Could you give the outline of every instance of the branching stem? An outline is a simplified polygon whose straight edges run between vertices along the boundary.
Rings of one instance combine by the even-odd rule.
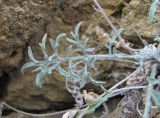
[[[94,6],[94,9],[101,14],[101,13],[104,18],[112,29],[114,31],[114,34],[117,31],[116,27],[115,27],[107,15],[106,15],[106,13],[104,12],[103,8],[100,6],[100,4],[97,2],[97,0],[93,0],[96,6],[96,7]],[[127,49],[127,50],[130,50],[130,51],[138,51],[138,49],[134,49],[129,47],[125,42],[124,38],[121,37],[121,35],[118,36],[119,37],[119,41],[121,44],[123,48]],[[98,7],[96,8],[96,7]]]

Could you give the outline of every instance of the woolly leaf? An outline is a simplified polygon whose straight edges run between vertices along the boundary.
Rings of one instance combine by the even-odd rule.
[[[104,84],[106,83],[102,81],[98,81],[94,80],[89,74],[89,78],[91,82],[91,83],[97,86],[101,86],[99,85]]]
[[[160,42],[160,36],[158,34],[154,39],[154,41],[156,41]]]
[[[52,39],[50,39],[50,43],[53,50],[54,52],[56,49],[56,44],[54,40]]]
[[[34,57],[32,51],[30,47],[28,47],[28,54],[30,59],[36,63],[38,62]]]
[[[87,36],[83,41],[83,45],[86,46],[87,46],[87,44],[89,40],[89,38]]]
[[[75,32],[70,32],[70,33],[73,38],[73,39],[77,39],[75,34],[73,33]]]
[[[86,82],[89,78],[89,74],[87,69],[87,65],[85,65],[85,68],[84,66],[82,73],[83,73],[82,77],[83,76],[80,82],[80,88],[83,88]]]
[[[41,48],[41,50],[44,56],[44,58],[47,58],[48,56],[46,52],[46,45],[45,47],[47,38],[47,33],[46,33],[43,38],[42,41],[42,43],[39,43],[39,44]]]
[[[71,55],[72,49],[72,45],[71,45],[67,47],[65,56],[68,57]]]
[[[48,74],[52,74],[50,73],[57,68],[59,64],[57,63],[53,65],[49,67],[48,66],[47,72],[48,70]]]
[[[56,48],[59,47],[59,43],[61,39],[62,39],[67,35],[64,33],[59,34],[56,38],[56,42],[55,46]]]
[[[68,42],[75,44],[77,44],[77,42],[69,38],[66,38]]]
[[[46,71],[42,71],[36,75],[36,82],[35,80],[36,86],[37,86],[41,88],[42,86],[42,81],[44,78],[46,74]]]
[[[148,21],[151,22],[153,21],[156,11],[158,7],[158,2],[160,1],[156,0],[153,0],[153,3],[151,5],[149,10]]]
[[[65,70],[60,66],[58,68],[59,73],[63,76],[68,77],[68,72]]]
[[[123,30],[124,29],[120,29],[116,30],[116,31],[112,37],[111,40],[113,42],[119,37]]]
[[[21,69],[21,72],[24,73],[25,69],[32,67],[37,66],[35,62],[29,62],[25,64],[24,64]]]
[[[80,22],[76,25],[75,30],[75,35],[78,36],[81,24],[83,23],[81,22]]]
[[[156,91],[152,89],[151,93],[152,99],[153,97],[154,103],[158,106],[160,106],[160,96],[159,92]]]
[[[56,54],[52,54],[48,59],[48,61],[53,61],[54,58],[56,60],[57,59],[57,55]]]
[[[43,70],[41,66],[39,66],[39,67],[33,70],[32,72],[36,72],[42,70]]]
[[[84,51],[88,52],[92,52],[95,51],[95,48],[88,48]]]

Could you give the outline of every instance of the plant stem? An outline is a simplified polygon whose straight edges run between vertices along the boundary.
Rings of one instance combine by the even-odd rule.
[[[116,88],[120,85],[126,81],[132,76],[138,73],[140,69],[139,67],[137,70],[136,70],[124,79],[122,81],[118,82],[118,83],[108,90],[109,91],[111,91]]]
[[[139,58],[135,55],[128,55],[116,54],[112,55],[108,54],[101,54],[99,55],[86,55],[85,58],[96,58],[96,60],[102,60],[100,61],[105,60],[120,61],[129,62],[133,63],[137,65],[140,63],[134,62]],[[76,57],[71,57],[62,59],[61,61],[65,61],[72,60],[72,61],[84,59],[84,56],[78,56]],[[135,61],[130,61],[133,60]]]
[[[125,87],[120,89],[114,90],[113,89],[113,93],[114,93],[121,92],[119,93],[133,89],[143,89],[148,87],[146,86],[135,86],[131,87]]]
[[[98,8],[94,7],[97,12],[101,13],[104,18],[107,22],[114,32],[114,33],[118,30],[116,28],[111,21],[104,11],[103,9],[97,1],[98,0],[93,0],[95,4],[97,7]],[[124,48],[131,51],[138,51],[138,49],[134,49],[129,47],[125,42],[124,38],[121,37],[121,35],[117,36],[119,37],[119,41],[121,42],[123,48]]]
[[[52,113],[40,114],[35,114],[22,111],[15,108],[11,106],[5,102],[1,103],[6,107],[20,114],[21,114],[34,117],[44,117],[56,115],[64,113],[70,110],[74,110],[72,109],[70,109],[62,111]]]
[[[147,95],[146,103],[144,111],[144,118],[149,118],[149,114],[151,105],[151,92],[152,86],[153,85],[149,84],[147,89],[147,93],[146,97]]]
[[[117,29],[116,28],[113,24],[109,18],[105,13],[103,9],[97,1],[98,0],[94,0],[94,2],[98,9],[96,10],[99,12],[103,15],[105,19],[110,26],[115,33]]]

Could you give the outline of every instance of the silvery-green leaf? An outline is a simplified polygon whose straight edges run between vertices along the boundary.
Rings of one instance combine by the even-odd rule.
[[[87,47],[86,52],[91,52],[95,51],[95,48],[88,48]]]
[[[160,41],[160,36],[158,34],[154,39],[154,41]]]
[[[91,82],[91,83],[97,86],[101,86],[99,85],[104,84],[107,82],[99,81],[94,80],[89,74],[89,78]]]
[[[88,61],[88,62],[93,69],[96,69],[94,63],[95,65],[96,57],[92,57],[94,58],[90,58]]]
[[[40,48],[42,53],[44,56],[44,58],[47,58],[48,56],[46,52],[46,50],[40,42],[39,45],[41,48]]]
[[[42,81],[44,78],[46,74],[46,71],[42,71],[36,75],[36,79],[35,82],[37,86],[41,88],[42,86]]]
[[[86,78],[84,78],[79,82],[80,84],[80,88],[83,88],[85,86],[86,82]]]
[[[154,0],[150,7],[149,11],[148,20],[150,22],[152,22],[154,18],[156,11],[158,7],[158,3],[159,1],[158,0]]]
[[[70,72],[71,78],[73,78],[79,80],[81,79],[78,75],[71,70]]]
[[[66,57],[69,57],[71,55],[72,49],[72,45],[71,45],[69,46],[68,46],[66,50],[66,55],[65,53]]]
[[[106,31],[103,36],[106,37],[106,40],[111,40],[111,37],[110,36]]]
[[[69,61],[68,76],[71,78],[73,78],[78,80],[78,82],[81,78],[77,75],[79,74],[74,73],[72,69],[73,69],[72,66],[72,61]]]
[[[56,54],[52,54],[48,59],[48,61],[52,61],[52,60],[57,58],[57,55]]]
[[[155,79],[155,78],[157,71],[158,64],[154,64],[151,66],[151,70],[150,77],[151,79]]]
[[[54,64],[56,65],[53,65],[49,67],[48,66],[48,70],[52,71],[56,69],[58,65],[59,64]]]
[[[44,69],[40,66],[38,67],[31,72],[36,72]]]
[[[115,47],[113,47],[113,54],[116,54],[117,52],[117,51]]]
[[[56,38],[56,46],[55,44],[56,48],[59,47],[59,43],[61,39],[62,39],[67,35],[64,33],[59,34]]]
[[[74,40],[75,38],[76,40],[76,34],[75,36],[74,32],[70,32],[70,33]]]
[[[24,64],[21,69],[22,74],[23,73],[25,69],[36,66],[38,65],[34,62],[29,62],[25,64]]]
[[[77,42],[69,38],[66,38],[68,42],[75,44],[77,44]]]
[[[38,62],[34,57],[32,51],[30,47],[28,47],[28,54],[30,59],[36,63]]]
[[[45,48],[47,37],[47,33],[46,33],[43,38],[42,41],[42,48],[43,46],[45,50]]]
[[[89,79],[89,75],[87,70],[87,66],[86,65],[83,73],[83,76],[80,82],[80,88],[83,88],[86,83],[86,81]]]
[[[41,50],[44,56],[44,58],[47,58],[48,56],[46,52],[46,45],[45,47],[47,38],[47,33],[46,33],[43,38],[42,41],[42,43],[39,43],[39,44],[41,48]]]
[[[80,76],[82,76],[85,70],[85,67],[79,71],[78,74]]]
[[[105,46],[108,50],[110,48],[108,44],[105,44]]]
[[[88,63],[94,63],[96,59],[96,57],[87,57],[86,60]]]
[[[59,73],[63,76],[68,77],[68,72],[65,70],[60,66],[58,68]]]
[[[86,46],[87,46],[87,44],[89,40],[89,39],[90,38],[86,37],[83,42],[83,45]]]
[[[50,43],[53,50],[54,52],[56,48],[56,44],[54,40],[52,39],[50,39]]]
[[[51,46],[56,55],[58,55],[58,50],[56,46],[57,46],[55,41],[52,39],[50,39]]]
[[[79,33],[80,27],[82,23],[83,22],[80,22],[76,25],[75,30],[75,35],[77,36]]]
[[[79,52],[84,51],[80,48],[76,48],[75,51],[77,52]]]
[[[152,99],[153,99],[155,104],[158,106],[160,106],[160,95],[158,91],[152,90],[151,93]]]
[[[119,37],[123,30],[121,29],[120,29],[116,30],[116,31],[113,36],[112,35],[111,41],[113,41],[113,42]]]

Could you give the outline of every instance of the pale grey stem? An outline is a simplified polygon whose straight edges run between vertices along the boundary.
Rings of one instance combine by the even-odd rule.
[[[131,87],[125,87],[120,89],[114,90],[107,91],[112,93],[111,94],[109,97],[106,98],[108,99],[114,96],[116,96],[124,93],[129,90],[139,89],[143,89],[148,87],[146,86],[135,86]],[[104,92],[106,93],[101,94],[100,97],[101,99],[101,97],[105,98],[105,96],[108,96],[108,93]]]
[[[97,1],[98,0],[93,0],[97,8],[94,7],[94,8],[97,12],[101,13],[104,18],[107,22],[114,32],[114,33],[118,30],[116,28],[111,21],[104,11],[103,9]],[[121,41],[124,46],[124,48],[125,48],[132,51],[136,51],[137,50],[138,52],[138,49],[133,49],[127,46],[126,45],[124,40],[121,36],[120,34],[118,37],[120,41]]]
[[[137,104],[136,108],[138,112],[138,113],[142,118],[143,116],[143,115],[139,109],[139,104],[142,99],[140,99]]]
[[[107,91],[111,91],[119,86],[123,83],[125,82],[134,75],[135,75],[139,72],[140,68],[139,68],[136,70],[124,79],[123,80],[119,82],[111,88]]]
[[[99,12],[103,15],[105,19],[110,26],[114,32],[116,32],[116,28],[113,24],[109,18],[105,13],[103,9],[97,1],[98,0],[94,0],[94,2],[98,9],[96,10]]]
[[[146,103],[144,111],[144,118],[150,118],[149,111],[150,113],[151,103],[151,92],[152,86],[153,85],[149,84],[147,89],[147,93],[146,97],[147,95]]]
[[[85,58],[96,58],[96,60],[111,60],[115,61],[113,60],[118,61],[128,61],[132,62],[133,61],[129,61],[132,60],[136,61],[138,58],[136,55],[127,55],[117,54],[113,55],[107,54],[109,55],[103,54],[105,55],[101,54],[99,55],[87,55]],[[84,58],[85,57],[83,56],[78,56],[76,57],[70,57],[69,59],[73,61],[75,60],[79,60]],[[63,60],[61,61],[63,61],[67,60],[65,59]],[[136,64],[138,64],[137,62]]]
[[[11,106],[5,102],[3,102],[3,105],[8,108],[20,114],[21,114],[34,117],[44,117],[56,115],[64,113],[70,110],[74,110],[72,109],[70,109],[62,111],[52,113],[40,114],[35,114],[22,111],[15,108]]]

